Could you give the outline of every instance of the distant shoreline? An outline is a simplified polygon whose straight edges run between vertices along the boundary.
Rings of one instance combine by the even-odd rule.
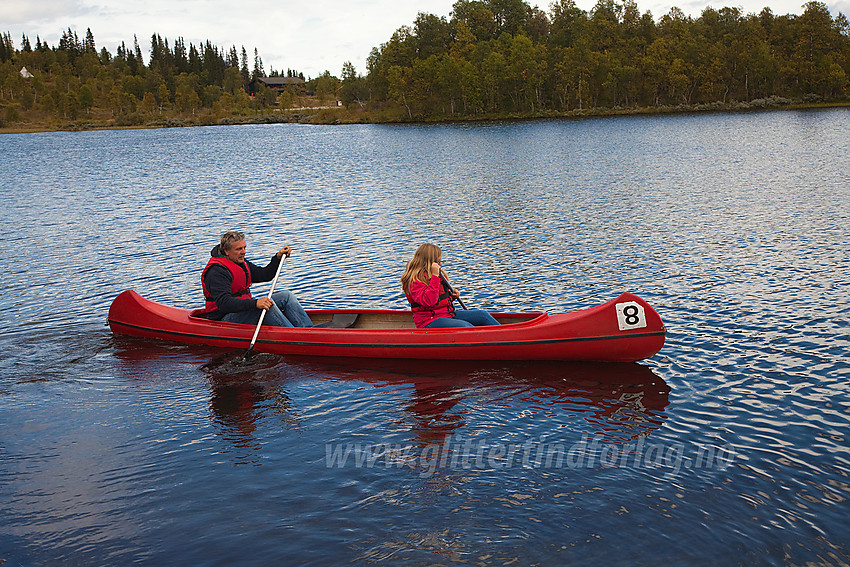
[[[120,125],[108,122],[96,122],[81,120],[63,124],[47,123],[22,123],[12,127],[0,127],[0,134],[12,134],[109,130],[127,130],[206,126],[277,124],[289,123],[323,125],[368,124],[438,124],[571,119],[583,119],[622,116],[641,116],[710,113],[730,113],[781,110],[800,110],[842,108],[850,108],[850,102],[810,103],[799,102],[779,103],[770,99],[765,99],[748,102],[716,103],[700,105],[689,105],[625,108],[596,108],[564,112],[546,111],[531,113],[513,113],[418,120],[382,120],[377,113],[357,109],[324,107],[281,110],[249,116],[237,116],[221,118],[207,116],[159,119],[136,125]]]

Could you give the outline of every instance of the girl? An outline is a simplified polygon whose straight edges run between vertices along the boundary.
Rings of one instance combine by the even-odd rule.
[[[417,328],[436,328],[482,326],[499,324],[488,312],[478,309],[455,311],[451,301],[459,297],[458,293],[449,286],[447,278],[441,267],[441,249],[434,244],[424,243],[418,248],[409,262],[401,279],[402,287],[412,309],[414,321]]]

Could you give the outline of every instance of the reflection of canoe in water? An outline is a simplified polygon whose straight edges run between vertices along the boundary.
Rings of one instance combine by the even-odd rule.
[[[451,435],[463,433],[472,413],[498,414],[502,422],[538,414],[545,420],[570,425],[571,430],[591,433],[608,442],[623,443],[647,436],[665,422],[670,387],[648,367],[638,363],[612,363],[545,361],[458,361],[289,357],[284,361],[275,355],[258,355],[249,363],[232,364],[233,357],[220,357],[202,367],[212,386],[211,407],[220,420],[238,435],[254,427],[261,403],[272,401],[284,420],[298,420],[298,412],[288,412],[294,404],[283,392],[290,384],[308,380],[350,382],[356,386],[341,389],[342,395],[378,400],[384,394],[403,410],[403,416],[390,412],[393,428],[405,423],[415,435],[409,439],[420,447],[443,442]],[[122,358],[142,356],[145,361],[160,361],[169,350],[165,343],[141,343],[122,340]],[[389,407],[379,401],[374,407],[377,415]],[[498,426],[491,422],[485,428]],[[265,403],[262,412],[270,406]]]
[[[615,443],[646,436],[665,422],[671,387],[648,366],[638,363],[612,363],[545,361],[466,361],[301,357],[259,354],[244,362],[239,351],[222,354],[213,348],[190,348],[164,341],[140,341],[119,336],[113,342],[115,358],[121,364],[120,375],[146,383],[172,373],[174,366],[198,365],[210,385],[210,408],[218,423],[227,430],[227,437],[242,447],[260,447],[252,435],[259,419],[274,413],[287,424],[296,424],[303,418],[298,394],[305,383],[351,383],[350,387],[338,386],[345,400],[385,395],[404,413],[400,419],[396,413],[383,414],[387,404],[374,405],[376,419],[388,418],[396,428],[402,419],[415,435],[410,439],[422,447],[463,431],[471,412],[500,413],[500,420],[538,413],[571,425],[570,430],[588,432]],[[336,386],[322,389],[327,396],[336,396]],[[290,388],[296,391],[290,398]]]
[[[665,340],[665,328],[659,316],[652,307],[635,295],[624,293],[617,298],[599,306],[564,314],[528,313],[493,313],[501,326],[445,329],[415,329],[409,310],[323,310],[307,311],[312,320],[327,327],[303,328],[266,327],[261,329],[255,347],[256,351],[278,354],[335,357],[414,359],[521,360],[573,360],[619,362],[630,362],[650,357],[659,351]],[[108,320],[113,333],[230,348],[247,348],[256,326],[213,321],[193,316],[194,311],[164,305],[145,299],[132,289],[120,294],[111,304]],[[334,328],[336,321],[344,321],[345,328]]]
[[[395,360],[319,359],[298,358],[298,367],[312,376],[330,377],[339,380],[350,380],[371,384],[377,388],[410,385],[415,395],[409,409],[441,405],[450,400],[454,403],[459,398],[446,392],[458,392],[460,397],[482,395],[487,402],[503,406],[509,399],[520,400],[539,411],[560,413],[561,409],[577,414],[592,422],[609,423],[613,420],[636,421],[659,424],[663,419],[663,411],[669,403],[670,386],[649,367],[639,363],[568,362],[558,361],[423,361]],[[247,371],[243,377],[252,375]]]

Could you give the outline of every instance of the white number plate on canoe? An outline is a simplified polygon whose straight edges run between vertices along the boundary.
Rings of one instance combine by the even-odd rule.
[[[644,308],[639,304],[635,302],[624,302],[615,305],[619,329],[622,331],[647,327]]]

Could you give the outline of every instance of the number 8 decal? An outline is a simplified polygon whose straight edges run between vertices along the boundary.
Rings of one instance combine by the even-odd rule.
[[[619,329],[620,331],[647,327],[644,309],[641,305],[635,302],[616,303],[616,310]]]

